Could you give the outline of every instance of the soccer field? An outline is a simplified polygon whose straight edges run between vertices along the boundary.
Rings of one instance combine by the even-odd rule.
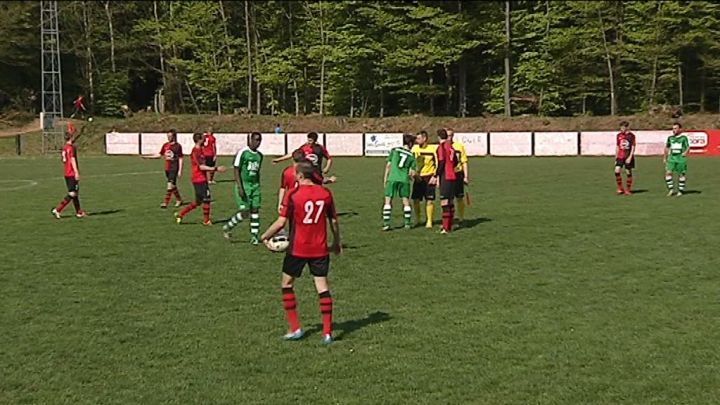
[[[48,212],[66,194],[59,157],[0,159],[1,254],[0,289],[0,403],[228,403],[495,403],[629,403],[717,403],[720,399],[720,267],[716,249],[720,244],[720,159],[691,159],[687,196],[666,198],[660,158],[639,158],[633,197],[616,197],[611,158],[491,158],[470,160],[472,206],[467,209],[467,226],[447,236],[422,228],[381,232],[383,159],[338,158],[332,172],[340,179],[333,186],[345,247],[344,255],[332,258],[331,289],[334,298],[335,344],[321,346],[317,297],[308,274],[298,281],[299,315],[308,336],[298,343],[280,340],[286,329],[279,284],[282,255],[249,244],[248,222],[236,228],[234,244],[222,239],[220,222],[234,212],[229,172],[213,187],[212,228],[200,226],[201,209],[193,211],[182,225],[175,225],[171,210],[158,209],[166,187],[161,162],[128,157],[80,157],[81,201],[89,217],[76,220],[71,204],[58,222]],[[263,172],[262,230],[275,219],[276,191],[282,166],[271,166],[267,158]],[[186,201],[192,197],[188,166],[178,186]],[[392,214],[397,228],[403,224],[398,201]]]

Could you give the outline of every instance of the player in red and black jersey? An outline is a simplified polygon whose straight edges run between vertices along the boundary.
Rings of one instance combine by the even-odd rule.
[[[283,337],[287,340],[299,340],[304,334],[298,319],[294,289],[295,279],[301,276],[303,269],[307,264],[314,279],[315,286],[318,293],[323,327],[323,344],[332,344],[332,309],[333,303],[327,278],[330,264],[329,251],[340,254],[342,250],[341,246],[339,226],[333,198],[329,190],[320,185],[314,184],[312,177],[315,170],[310,162],[299,162],[296,167],[296,178],[298,185],[286,194],[282,210],[278,218],[261,237],[261,241],[270,247],[269,239],[282,229],[289,220],[290,227],[290,243],[284,259],[281,285],[283,297],[283,302],[289,326],[288,333]],[[333,235],[333,245],[328,250],[326,220],[329,224]]]
[[[436,176],[439,180],[440,186],[440,194],[442,213],[442,226],[441,233],[448,233],[452,230],[452,226],[454,215],[454,200],[456,196],[457,188],[456,184],[457,178],[455,170],[457,163],[456,153],[453,148],[446,129],[439,129],[437,133],[439,140],[439,145],[437,151],[437,167]]]
[[[69,125],[68,130],[65,134],[64,138],[66,142],[62,148],[61,155],[64,168],[64,177],[68,194],[60,201],[56,207],[51,210],[56,219],[60,219],[63,209],[72,201],[75,209],[77,218],[83,218],[87,214],[81,209],[79,197],[79,185],[80,175],[77,157],[77,152],[74,146],[74,139],[75,131],[73,126]]]
[[[205,164],[205,158],[203,154],[203,145],[204,137],[202,133],[193,133],[193,139],[195,146],[191,153],[191,178],[195,191],[195,200],[180,212],[175,214],[176,221],[179,225],[186,214],[202,204],[203,214],[203,225],[212,225],[210,218],[210,207],[211,197],[207,179],[206,172],[211,171],[225,172],[225,166],[210,167]]]
[[[318,135],[316,132],[310,132],[307,136],[307,142],[296,150],[302,151],[305,156],[306,160],[310,161],[317,170],[312,180],[317,184],[329,183],[323,180],[324,176],[328,174],[332,166],[333,160],[325,147],[317,143]],[[271,161],[275,164],[291,159],[294,152],[278,158]],[[323,167],[323,160],[327,160],[326,161]]]
[[[205,164],[209,167],[216,167],[216,158],[217,154],[216,139],[212,131],[207,131],[209,132],[204,133],[204,139],[203,154],[205,157]],[[216,171],[207,171],[208,184],[215,184],[214,177]]]
[[[617,195],[630,195],[633,182],[633,175],[632,171],[635,167],[635,159],[636,137],[629,129],[629,124],[626,120],[620,123],[620,131],[616,137],[616,156],[614,172],[617,186]],[[623,185],[621,169],[625,167],[626,181],[626,188],[623,190]]]
[[[165,159],[164,167],[167,183],[166,193],[160,208],[166,209],[173,195],[176,200],[175,207],[180,207],[183,202],[177,186],[177,180],[182,177],[183,165],[183,152],[182,147],[177,141],[177,132],[172,128],[167,134],[168,142],[164,143],[161,148],[159,154],[154,155],[142,156],[146,159]]]
[[[307,161],[304,152],[299,149],[292,153],[293,164],[285,168],[282,173],[281,178],[280,186],[278,194],[278,212],[281,212],[285,195],[287,191],[297,186],[297,182],[295,178],[296,174],[296,170],[295,169],[298,163],[302,161]],[[316,184],[329,184],[335,182],[336,178],[335,176],[326,177],[318,176],[317,169],[313,176],[312,181]]]

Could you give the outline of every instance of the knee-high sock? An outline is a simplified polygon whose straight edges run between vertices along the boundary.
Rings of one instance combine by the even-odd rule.
[[[632,174],[628,174],[626,178],[626,187],[627,191],[631,191],[632,186],[633,182],[633,176]]]
[[[69,204],[72,199],[73,198],[68,195],[66,195],[63,200],[60,201],[56,207],[56,211],[60,212]]]
[[[181,196],[177,187],[174,187],[172,190],[173,193],[175,198],[176,198],[176,201],[181,202],[182,200]]]
[[[446,232],[450,232],[452,225],[453,216],[451,206],[449,205],[445,205],[447,206],[442,206],[442,229],[446,231]]]
[[[300,328],[300,325],[298,321],[297,310],[296,308],[297,306],[295,294],[293,288],[283,288],[282,291],[283,306],[286,316],[290,332],[293,332]]]
[[[79,197],[79,195],[75,195],[77,196],[73,197],[73,204],[76,212],[78,213],[82,211],[81,208]]]
[[[387,204],[383,206],[382,217],[383,215],[383,224],[384,226],[388,226],[390,225],[391,215],[391,205]]]
[[[193,202],[185,207],[178,215],[178,216],[182,218],[183,217],[188,213],[194,209],[198,206],[198,202],[194,201]]]
[[[405,226],[410,226],[412,222],[412,208],[409,206],[404,206],[403,210],[404,218],[404,222]]]
[[[255,212],[250,214],[250,233],[252,237],[257,238],[258,238],[260,226],[260,217],[259,212]]]
[[[683,175],[678,178],[678,191],[682,193],[683,192],[685,191],[686,181],[686,177]]]
[[[166,189],[166,193],[163,200],[163,205],[166,206],[167,206],[172,196],[173,191],[172,189],[168,189],[167,191]]]
[[[332,319],[333,301],[331,296],[330,291],[326,291],[319,294],[319,300],[321,316],[323,328],[323,335],[327,335],[332,333]]]
[[[465,203],[464,198],[459,198],[457,199],[458,215],[459,213],[458,217],[461,221],[464,220],[465,210]]]
[[[618,189],[622,190],[623,186],[622,181],[622,175],[619,173],[615,173],[615,177],[617,186]]]
[[[428,202],[426,206],[426,225],[432,226],[433,222],[434,207],[434,203],[432,202]]]
[[[239,210],[237,213],[233,215],[227,223],[223,226],[223,230],[227,232],[231,231],[234,227],[238,225],[242,220],[243,219],[242,214]]]
[[[203,215],[203,219],[206,223],[210,221],[210,215],[211,207],[209,202],[204,202],[202,205]]]
[[[666,174],[665,179],[666,185],[669,191],[672,191],[673,189],[674,182],[673,181],[673,176],[671,175],[667,176]]]

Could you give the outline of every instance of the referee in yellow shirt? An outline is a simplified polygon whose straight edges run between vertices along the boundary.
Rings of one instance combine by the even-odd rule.
[[[438,145],[434,145],[428,144],[428,135],[426,131],[420,131],[416,137],[416,143],[411,150],[416,159],[417,165],[416,172],[419,174],[414,183],[412,192],[413,208],[415,214],[416,224],[420,224],[420,203],[422,199],[426,200],[426,228],[432,228],[433,224],[434,200],[435,200],[437,179],[435,176],[437,165],[437,153]]]

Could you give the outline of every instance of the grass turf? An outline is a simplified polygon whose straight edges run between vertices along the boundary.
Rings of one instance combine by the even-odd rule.
[[[720,356],[716,346],[720,336],[719,263],[715,249],[720,243],[720,226],[715,218],[720,192],[720,160],[694,158],[690,163],[689,194],[679,199],[666,197],[659,158],[641,158],[636,176],[636,196],[615,197],[611,158],[471,159],[473,206],[468,208],[468,226],[446,237],[422,228],[381,233],[382,159],[337,159],[334,171],[340,181],[331,187],[337,200],[346,254],[332,259],[331,286],[335,300],[336,344],[321,347],[317,298],[307,274],[296,286],[301,320],[310,333],[302,342],[281,342],[286,327],[279,290],[281,256],[250,245],[247,221],[236,228],[234,244],[222,239],[220,221],[234,213],[228,173],[213,190],[215,227],[201,227],[199,208],[180,226],[173,224],[172,210],[159,210],[164,184],[160,162],[122,157],[86,157],[80,156],[82,204],[91,216],[77,220],[70,205],[61,221],[52,220],[49,211],[65,193],[59,158],[12,158],[0,160],[2,229],[0,259],[0,403],[285,403],[318,401],[334,403],[716,403],[720,398]],[[275,196],[281,167],[264,165],[262,229],[274,219]],[[185,199],[192,198],[187,171],[179,184]],[[403,218],[397,204],[392,217],[399,228]]]

